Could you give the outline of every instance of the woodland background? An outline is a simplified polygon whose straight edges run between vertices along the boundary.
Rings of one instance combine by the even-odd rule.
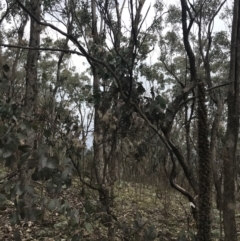
[[[237,241],[240,233],[239,154],[238,132],[239,127],[240,41],[240,0],[194,0],[165,1],[125,0],[5,0],[0,3],[0,64],[1,68],[0,85],[0,240],[96,240],[151,241],[155,240],[202,241],[218,240]]]

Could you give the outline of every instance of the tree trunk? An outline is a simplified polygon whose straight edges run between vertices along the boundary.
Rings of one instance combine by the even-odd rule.
[[[190,22],[188,26],[188,18],[189,11],[188,4],[186,0],[181,0],[182,12],[182,20],[183,38],[185,49],[187,53],[189,61],[190,71],[191,77],[191,81],[195,82],[198,86],[198,105],[197,109],[198,119],[198,217],[197,215],[198,230],[197,241],[210,241],[211,237],[211,173],[211,164],[209,148],[208,129],[208,119],[207,110],[205,102],[205,90],[203,80],[199,81],[198,76],[196,65],[195,56],[189,41],[189,34],[192,24]]]
[[[35,20],[31,18],[30,27],[30,32],[29,47],[36,49],[32,50],[29,49],[27,57],[26,74],[26,87],[25,100],[26,114],[30,113],[35,111],[37,95],[38,91],[37,82],[38,77],[37,72],[37,68],[39,55],[40,37],[41,27]],[[24,203],[23,207],[20,207],[20,213],[22,218],[28,221],[33,219],[32,210],[32,199],[31,195],[27,192],[27,187],[30,186],[31,180],[30,174],[28,171],[27,163],[24,163],[25,167],[21,167],[22,169],[20,174],[21,184],[25,187],[25,191],[22,197]],[[32,14],[40,21],[41,13],[41,6],[42,0],[31,0],[29,4],[29,9]],[[30,145],[34,150],[36,147],[36,135],[34,131],[29,131],[27,139],[26,144]]]
[[[93,77],[93,88],[95,99],[96,97],[94,108],[95,115],[94,118],[94,141],[93,139],[94,157],[93,163],[94,167],[96,176],[96,180],[99,187],[99,200],[102,206],[102,210],[101,210],[103,214],[101,219],[104,226],[108,227],[108,239],[112,240],[114,233],[112,222],[113,220],[113,216],[110,209],[111,200],[110,195],[110,187],[107,181],[106,176],[106,172],[107,164],[104,158],[104,138],[105,140],[104,131],[104,127],[100,117],[101,113],[103,116],[108,109],[102,105],[102,96],[100,96],[100,78],[97,72],[98,65],[91,65],[92,69]],[[97,46],[100,41],[97,26],[96,1],[92,0],[91,2],[92,12],[92,33],[94,42]]]
[[[227,128],[225,141],[225,149],[223,154],[224,168],[223,166],[224,178],[223,208],[223,221],[224,225],[225,241],[237,241],[237,233],[235,215],[235,175],[236,177],[235,169],[236,149],[238,137],[239,123],[239,101],[240,63],[240,13],[239,0],[234,0],[233,18],[232,31],[231,48],[231,52],[229,80],[233,83],[229,85],[227,102],[228,108],[228,113]]]
[[[222,165],[220,161],[219,160],[219,156],[217,156],[216,150],[217,140],[217,136],[219,129],[221,119],[224,107],[224,100],[218,99],[216,103],[217,109],[216,111],[211,129],[211,133],[210,150],[210,157],[212,168],[213,177],[213,181],[216,191],[216,199],[217,209],[222,212]]]
[[[198,241],[211,241],[211,169],[209,149],[208,133],[207,112],[205,101],[205,91],[204,86],[201,82],[198,86],[198,110],[197,108],[198,114],[198,155],[199,161],[198,166],[199,164],[198,170],[199,172],[198,176],[199,180],[199,188],[198,221]]]
[[[37,48],[39,48],[40,44],[40,37],[41,27],[35,20],[31,18],[30,29],[30,34],[29,47],[34,48],[36,48],[36,49],[28,51],[26,70],[26,87],[25,102],[25,106],[29,107],[33,110],[35,105],[38,91],[37,88],[37,66],[39,55],[39,51]],[[31,0],[29,5],[29,9],[34,16],[40,21],[41,13],[41,0]]]
[[[8,81],[9,83],[9,87],[8,89],[6,101],[9,103],[12,99],[14,94],[14,84],[16,77],[17,72],[17,68],[20,58],[21,53],[21,49],[17,49],[16,52],[15,58],[12,66],[11,73],[11,74]],[[24,13],[23,11],[22,18],[20,25],[18,29],[18,40],[17,45],[21,45],[22,44],[25,28],[28,21],[28,15],[25,11]],[[20,98],[19,101],[20,103]]]

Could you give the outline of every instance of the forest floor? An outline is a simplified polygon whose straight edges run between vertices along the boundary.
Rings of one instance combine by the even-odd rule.
[[[118,221],[113,220],[114,232],[114,236],[113,240],[127,240],[131,241],[152,240],[166,241],[169,240],[195,240],[191,237],[196,231],[196,226],[191,214],[190,205],[184,197],[170,189],[156,193],[156,188],[149,186],[148,187],[134,183],[121,182],[115,184],[114,197],[112,211]],[[49,198],[48,210],[45,210],[41,220],[33,222],[21,221],[18,225],[11,223],[11,219],[9,218],[15,209],[13,202],[6,201],[0,205],[0,240],[4,240],[9,241],[13,240],[20,241],[34,240],[41,241],[69,241],[82,240],[86,241],[107,240],[108,228],[104,225],[102,211],[99,207],[98,195],[96,191],[86,189],[84,195],[81,195],[81,187],[78,181],[75,181],[71,187],[63,192],[59,198],[61,202],[68,205],[67,211],[63,214],[59,213],[55,205],[54,197]],[[213,226],[212,230],[213,240],[220,240],[220,221],[219,212],[213,208]],[[79,213],[80,218],[74,224],[72,216],[75,213]],[[238,227],[240,232],[240,221]],[[67,213],[72,215],[65,215]]]

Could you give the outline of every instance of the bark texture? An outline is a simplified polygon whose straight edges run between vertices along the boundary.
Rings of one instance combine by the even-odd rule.
[[[204,84],[200,83],[198,86],[198,110],[197,108],[198,116],[198,145],[199,167],[199,187],[198,222],[198,241],[210,241],[211,237],[211,169],[209,149],[208,130],[207,111],[205,103],[205,93]]]
[[[34,48],[34,50],[29,49],[27,57],[26,72],[26,86],[25,101],[26,113],[28,114],[35,111],[38,89],[37,83],[38,77],[37,70],[38,64],[39,52],[38,48],[40,47],[40,38],[41,26],[31,17],[30,26],[30,32],[29,47]],[[24,202],[24,205],[20,207],[20,212],[21,218],[27,220],[27,221],[32,220],[32,215],[33,201],[31,194],[27,192],[27,187],[30,186],[31,180],[30,173],[27,167],[26,168],[27,163],[24,163],[25,167],[23,165],[20,174],[21,183],[25,188],[22,198]],[[39,22],[41,17],[41,8],[42,0],[31,0],[29,3],[29,10],[35,17]],[[33,131],[29,131],[27,139],[25,144],[32,146],[33,149],[35,149],[37,144],[36,139],[36,133]]]
[[[29,49],[27,58],[26,73],[26,85],[25,104],[26,106],[31,108],[32,109],[34,108],[37,96],[38,91],[37,88],[37,66],[39,55],[39,51],[38,49],[40,45],[40,38],[41,26],[32,18],[31,17],[30,30],[30,34],[29,47],[37,49],[32,50]],[[29,9],[32,14],[40,21],[41,15],[41,5],[42,1],[40,0],[31,0],[29,4]]]
[[[198,86],[198,95],[197,99],[198,103],[197,111],[198,117],[198,190],[194,188],[198,193],[197,220],[198,228],[197,241],[210,241],[211,237],[211,165],[209,145],[208,132],[208,123],[207,110],[205,102],[205,90],[203,81],[199,82],[197,70],[196,65],[195,56],[190,44],[189,39],[189,35],[194,19],[191,14],[189,8],[188,4],[186,0],[181,0],[182,12],[182,20],[183,38],[185,49],[187,53],[189,61],[190,71],[191,77],[191,81]],[[190,19],[188,22],[188,18]]]
[[[238,139],[239,123],[239,101],[240,65],[240,8],[240,4],[239,0],[234,0],[233,18],[232,31],[231,48],[231,52],[229,80],[233,83],[229,86],[227,103],[228,107],[228,116],[226,136],[225,141],[225,149],[223,154],[224,166],[224,182],[223,205],[223,218],[225,238],[223,239],[226,241],[237,241],[237,233],[235,215],[235,203],[236,205],[235,194],[236,156],[236,148]]]

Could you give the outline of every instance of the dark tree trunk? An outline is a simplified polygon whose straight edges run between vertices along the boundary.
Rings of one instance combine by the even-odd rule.
[[[187,53],[189,61],[191,81],[198,85],[198,98],[197,96],[198,104],[197,110],[198,118],[198,208],[198,213],[197,218],[198,230],[197,241],[211,241],[211,165],[209,145],[208,132],[208,123],[207,110],[205,102],[205,91],[204,84],[203,80],[199,80],[196,65],[195,56],[192,50],[191,45],[189,41],[189,34],[192,24],[194,20],[189,12],[188,4],[186,0],[181,0],[182,12],[182,20],[183,38],[185,49]]]
[[[198,116],[198,148],[199,168],[198,166],[199,187],[198,220],[198,241],[211,241],[211,169],[209,149],[208,130],[207,111],[205,103],[205,93],[204,84],[200,83],[198,86],[198,110],[197,108]]]
[[[239,101],[240,63],[240,13],[239,0],[235,0],[234,2],[232,30],[231,49],[230,72],[230,76],[229,78],[232,83],[229,87],[228,92],[228,97],[227,101],[228,109],[228,116],[226,136],[225,141],[225,149],[223,158],[224,162],[224,182],[223,205],[223,221],[224,225],[225,241],[237,241],[237,233],[235,215],[235,203],[236,205],[235,196],[235,172],[236,160],[235,162],[236,154],[236,147],[238,138],[239,124]]]

